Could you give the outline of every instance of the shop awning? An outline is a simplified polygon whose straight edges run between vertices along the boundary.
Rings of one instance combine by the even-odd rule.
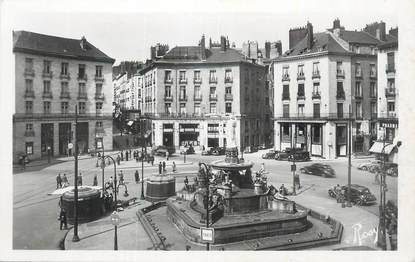
[[[378,142],[374,142],[374,143],[370,149],[369,148],[369,152],[374,153],[379,153],[390,154],[393,149],[395,146],[394,144],[388,143]]]

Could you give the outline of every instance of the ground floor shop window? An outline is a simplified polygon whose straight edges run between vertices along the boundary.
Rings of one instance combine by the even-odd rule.
[[[218,147],[219,145],[219,138],[208,138],[208,147]]]
[[[312,144],[321,144],[322,139],[321,126],[319,125],[313,125],[311,126],[312,140]]]
[[[282,142],[291,142],[290,133],[290,126],[287,122],[287,124],[282,124],[281,127],[281,136]]]

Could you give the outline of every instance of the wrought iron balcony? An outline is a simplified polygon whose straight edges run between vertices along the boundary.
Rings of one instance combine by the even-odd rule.
[[[305,76],[303,72],[301,72],[297,74],[297,80],[304,80],[305,78]]]
[[[194,83],[197,84],[201,84],[202,83],[202,79],[200,78],[194,78]]]
[[[35,132],[32,130],[26,130],[24,136],[27,137],[34,137],[35,136]]]
[[[290,100],[290,96],[289,93],[283,93],[282,96],[282,100]]]
[[[81,74],[83,75],[79,74],[78,73],[78,77],[77,80],[80,81],[87,81],[88,77],[87,79],[87,74]]]
[[[95,100],[104,100],[105,98],[104,94],[102,93],[95,93]]]
[[[44,99],[52,99],[53,97],[52,92],[50,91],[46,92],[43,92],[42,97]]]
[[[227,93],[226,95],[225,93],[225,100],[233,100],[233,95],[231,93]]]
[[[70,92],[61,92],[60,99],[71,99],[71,97],[69,93]]]
[[[210,77],[209,79],[209,83],[217,83],[217,77]]]
[[[181,96],[179,97],[179,101],[183,102],[184,100],[184,102],[188,100],[188,99],[187,95],[183,95],[185,96]]]
[[[34,77],[35,75],[35,71],[32,69],[25,69],[24,72],[24,76],[27,77]]]
[[[210,94],[209,96],[209,100],[212,101],[217,101],[217,94]]]
[[[290,79],[289,74],[283,74],[282,77],[282,81],[290,81]]]
[[[312,95],[312,99],[321,99],[321,95],[320,92],[316,91],[318,92],[313,92]]]
[[[394,88],[385,88],[385,96],[388,97],[395,97],[396,95],[396,89]]]
[[[164,98],[165,101],[173,101],[173,97],[172,96],[166,96]],[[146,99],[147,99],[147,98]],[[146,100],[147,101],[147,100]]]
[[[50,71],[48,72],[42,72],[42,77],[47,79],[51,79],[53,77],[53,73]]]
[[[172,84],[173,82],[174,81],[170,78],[166,78],[165,77],[164,82],[168,84]]]
[[[355,73],[355,77],[358,78],[362,78],[363,76],[362,71],[360,70],[356,70]]]
[[[312,73],[312,79],[320,78],[321,76],[320,75],[320,71],[318,70],[314,71]]]
[[[303,93],[297,93],[297,100],[305,100],[305,94]]]
[[[87,93],[85,92],[79,92],[78,95],[78,99],[89,99],[87,97]]]
[[[64,79],[69,80],[70,80],[70,74],[69,73],[65,74],[60,73],[62,74],[60,74],[60,79],[62,80],[66,80]]]
[[[377,78],[377,73],[375,69],[374,71],[370,71],[370,78],[375,79]]]
[[[233,77],[225,77],[225,78],[224,82],[227,83],[232,83],[233,81]]]
[[[340,100],[344,100],[345,99],[345,95],[344,91],[339,92],[339,90],[336,95],[336,99]]]
[[[356,93],[355,95],[355,99],[362,99],[363,97],[362,93]]]
[[[396,113],[397,112],[391,111],[387,112],[378,113],[378,119],[397,119],[398,117]]]
[[[35,95],[33,90],[26,90],[25,93],[24,97],[27,98],[35,98]]]
[[[104,76],[100,75],[98,77],[96,74],[94,78],[95,82],[104,82],[105,78],[104,80]]]
[[[187,84],[187,79],[185,78],[181,78],[183,79],[179,79],[179,83],[182,84]]]
[[[341,114],[337,113],[323,113],[317,112],[315,113],[297,113],[287,114],[289,113],[277,114],[275,115],[275,119],[297,120],[310,120],[314,119],[319,120],[328,120],[349,119],[354,119],[354,115],[346,113]]]
[[[386,67],[386,73],[395,73],[395,65],[394,63],[392,64],[387,64]]]
[[[194,97],[194,101],[202,101],[202,95],[198,94],[200,95],[195,95]]]
[[[345,77],[345,73],[343,69],[338,69],[337,68],[336,73],[337,78],[344,78]]]

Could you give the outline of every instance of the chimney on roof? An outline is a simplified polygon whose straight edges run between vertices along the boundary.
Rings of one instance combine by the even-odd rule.
[[[230,47],[229,42],[228,35],[226,38],[226,48],[229,48]]]
[[[313,44],[313,27],[311,23],[307,22],[307,49],[310,50],[312,48]]]
[[[265,58],[269,59],[270,58],[271,44],[270,42],[266,41],[265,44]]]
[[[370,34],[375,37],[379,40],[384,41],[386,41],[386,28],[385,23],[381,21],[380,23],[376,22],[368,25],[362,30]]]
[[[393,36],[398,38],[398,27],[394,28],[392,28],[389,30],[389,34]]]
[[[86,51],[87,47],[87,41],[85,37],[86,36],[82,36],[80,43],[81,49],[85,51]]]
[[[210,37],[209,42],[209,49],[213,48],[212,47],[212,39]]]
[[[336,18],[333,22],[333,29],[340,29],[341,27],[339,18]]]
[[[223,35],[222,37],[221,35],[220,42],[221,51],[224,51],[222,52],[226,51],[226,39]]]
[[[201,50],[202,54],[201,54],[202,56],[202,60],[206,60],[206,54],[205,39],[205,35],[203,34],[200,42]]]

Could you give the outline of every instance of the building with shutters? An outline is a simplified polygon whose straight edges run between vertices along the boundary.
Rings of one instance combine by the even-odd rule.
[[[37,159],[48,155],[55,156],[72,154],[72,150],[67,147],[74,139],[75,106],[78,106],[79,118],[77,129],[79,152],[82,154],[103,144],[105,150],[112,150],[112,105],[113,99],[112,76],[112,65],[115,61],[85,39],[71,39],[23,31],[13,31],[13,50],[15,58],[15,113],[13,117],[13,161],[18,161],[20,155],[27,155],[29,159]]]
[[[269,137],[266,132],[271,128],[269,107],[267,101],[269,95],[265,85],[265,67],[246,57],[239,51],[230,47],[229,42],[225,37],[221,37],[220,43],[209,42],[209,47],[205,43],[205,37],[203,36],[198,46],[175,46],[164,55],[153,60],[151,64],[139,72],[143,76],[142,105],[142,113],[146,114],[152,118],[152,145],[160,145],[173,146],[177,149],[191,144],[197,149],[227,145],[226,136],[226,124],[230,118],[236,119],[236,142],[239,149],[249,146],[256,146],[269,143]]]

